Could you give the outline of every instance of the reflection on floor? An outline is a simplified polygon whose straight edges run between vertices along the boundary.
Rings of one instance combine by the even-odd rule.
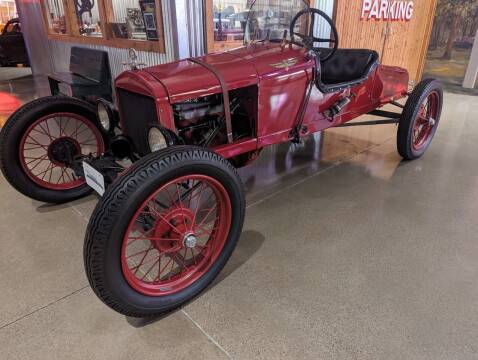
[[[31,68],[27,67],[0,67],[0,82],[6,81],[10,81],[30,76],[32,76],[32,73]]]
[[[26,70],[23,68],[13,68],[9,71],[15,73],[20,77],[18,79],[10,73],[7,79],[14,78],[10,80],[0,80],[0,129],[8,118],[19,106],[39,97],[49,95],[49,87],[46,78],[42,77],[24,76],[19,76]],[[3,70],[1,67],[0,71]]]
[[[346,160],[353,161],[354,157],[366,151],[370,161],[366,169],[375,176],[385,178],[391,177],[395,169],[399,164],[401,160],[396,154],[387,159],[383,159],[383,154],[375,154],[373,149],[387,140],[392,140],[396,133],[396,125],[383,125],[376,126],[330,129],[322,133],[315,134],[307,138],[300,144],[284,143],[264,149],[256,162],[249,166],[239,170],[247,190],[248,200],[253,202],[303,178],[319,173]],[[363,116],[361,120],[373,119],[371,116]]]

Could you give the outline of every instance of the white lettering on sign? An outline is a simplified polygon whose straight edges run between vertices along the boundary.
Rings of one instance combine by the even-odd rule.
[[[371,19],[392,20],[404,20],[408,21],[412,18],[414,10],[414,4],[413,0],[363,0],[362,5],[361,18],[369,20]]]

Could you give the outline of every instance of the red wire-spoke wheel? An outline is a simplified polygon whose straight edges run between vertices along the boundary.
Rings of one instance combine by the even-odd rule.
[[[439,106],[439,95],[437,91],[432,91],[424,101],[419,109],[418,116],[416,117],[413,129],[413,148],[418,151],[427,144],[429,140],[434,128],[437,124],[437,118]]]
[[[19,158],[23,169],[30,179],[38,185],[51,190],[69,190],[84,185],[85,180],[77,176],[72,168],[68,166],[74,159],[81,155],[91,155],[95,157],[103,153],[105,149],[103,138],[98,128],[88,119],[83,116],[72,113],[54,113],[40,118],[31,124],[25,132],[21,140],[19,150]]]
[[[34,100],[20,107],[7,121],[0,133],[0,168],[4,176],[13,187],[24,195],[36,200],[49,203],[62,203],[75,200],[91,194],[92,190],[86,183],[72,168],[79,170],[80,155],[101,155],[106,149],[108,139],[106,134],[102,134],[95,107],[89,103],[76,98],[61,96],[50,96]]]
[[[405,105],[399,124],[397,136],[397,145],[398,151],[403,158],[409,160],[415,159],[423,155],[429,146],[436,132],[440,119],[442,109],[443,97],[443,92],[441,84],[437,81],[432,79],[426,79],[419,83],[410,95]]]
[[[84,256],[86,273],[93,290],[102,301],[113,309],[127,316],[140,317],[155,316],[174,309],[195,297],[213,281],[228,261],[241,234],[245,209],[244,191],[240,178],[231,163],[209,150],[190,146],[174,146],[148,155],[134,163],[132,167],[113,183],[99,202],[90,219],[85,239]]]
[[[229,232],[231,221],[231,204],[225,188],[216,180],[208,176],[200,175],[190,175],[175,179],[162,186],[141,205],[131,221],[124,237],[121,256],[123,273],[129,284],[140,293],[151,296],[161,296],[177,292],[184,289],[193,283],[207,271],[221,253]]]

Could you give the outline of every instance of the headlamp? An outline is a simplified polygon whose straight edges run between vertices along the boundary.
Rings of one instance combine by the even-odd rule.
[[[114,114],[112,106],[110,103],[103,99],[99,99],[97,103],[97,117],[99,121],[101,126],[105,132],[109,132],[113,127]]]
[[[149,131],[148,136],[148,141],[151,152],[155,152],[163,149],[169,146],[168,140],[167,139],[164,133],[160,128],[156,127],[152,127]]]

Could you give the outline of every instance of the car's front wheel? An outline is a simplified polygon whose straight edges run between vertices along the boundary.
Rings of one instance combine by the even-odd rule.
[[[169,148],[146,156],[137,162],[109,188],[92,214],[85,238],[84,257],[86,273],[92,288],[103,302],[120,313],[135,317],[150,317],[172,310],[200,293],[221,271],[233,251],[240,236],[244,219],[245,204],[243,186],[237,173],[230,163],[216,154],[205,149],[185,146]]]
[[[106,141],[99,127],[94,109],[90,104],[74,98],[64,97],[45,97],[33,101],[25,105],[15,112],[8,120],[0,134],[0,167],[5,177],[13,187],[28,197],[44,202],[53,203],[62,203],[80,198],[90,193],[91,189],[82,177],[78,176],[73,169],[69,166],[75,158],[85,155],[99,156],[105,151]]]

